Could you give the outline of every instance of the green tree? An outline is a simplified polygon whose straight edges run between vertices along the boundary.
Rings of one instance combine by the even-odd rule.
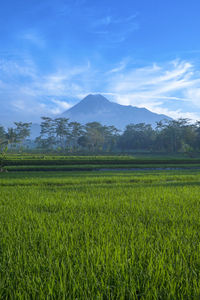
[[[69,119],[67,118],[56,118],[54,121],[54,129],[56,137],[56,145],[59,146],[63,151],[66,147],[70,136],[70,132]]]
[[[184,149],[188,149],[189,146],[191,149],[194,144],[195,137],[195,133],[194,126],[190,124],[188,119],[181,118],[177,120],[166,120],[162,122],[157,123],[157,135],[155,145],[156,149],[163,150],[161,151],[173,152],[175,153],[179,151],[184,151]]]
[[[150,124],[140,123],[138,124],[130,124],[126,126],[125,130],[122,135],[119,139],[119,147],[123,150],[150,150],[152,149],[155,138],[155,133]]]
[[[116,147],[118,140],[120,131],[114,126],[104,126],[103,130],[104,138],[104,146],[103,146],[105,150],[109,152],[114,150]]]
[[[11,149],[15,147],[16,147],[16,145],[18,142],[17,135],[15,129],[11,127],[10,126],[7,130],[6,135],[5,134],[6,138],[7,144],[10,145]]]
[[[15,122],[14,123],[16,127],[14,130],[16,137],[16,141],[21,144],[30,136],[30,130],[32,123]]]
[[[78,146],[79,145],[81,145],[78,142],[79,138],[84,134],[84,130],[83,125],[79,124],[81,123],[75,122],[71,122],[69,123],[70,133],[70,145],[73,151],[76,151]]]
[[[53,148],[56,142],[55,133],[55,123],[53,119],[49,117],[42,117],[41,119],[43,120],[40,125],[41,127],[40,136],[35,139],[35,142],[41,147],[45,149],[49,149]]]
[[[87,146],[89,150],[90,151],[94,152],[95,151],[101,151],[103,148],[105,137],[104,132],[105,134],[105,128],[98,122],[90,122],[85,125],[85,134],[87,138],[88,143]]]

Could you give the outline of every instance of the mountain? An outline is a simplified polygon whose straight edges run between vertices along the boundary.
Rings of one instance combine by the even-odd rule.
[[[143,123],[150,124],[154,127],[158,121],[165,119],[172,119],[165,115],[153,113],[145,108],[141,108],[130,106],[121,105],[110,101],[103,96],[99,94],[94,95],[90,94],[78,103],[71,108],[64,112],[61,117],[69,118],[71,122],[72,121],[76,121],[85,124],[89,122],[97,121],[104,125],[113,125],[119,129],[124,129],[127,124],[134,123],[132,124]]]

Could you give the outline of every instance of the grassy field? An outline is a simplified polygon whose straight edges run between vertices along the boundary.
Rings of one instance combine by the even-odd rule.
[[[200,299],[200,173],[196,170],[183,171],[91,172],[16,172],[0,174],[0,299]]]

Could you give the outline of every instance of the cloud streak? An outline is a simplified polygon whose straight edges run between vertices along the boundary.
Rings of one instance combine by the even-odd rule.
[[[107,42],[112,43],[120,43],[126,40],[133,32],[138,30],[139,28],[139,24],[136,19],[137,15],[138,14],[134,14],[127,17],[115,17],[112,15],[108,15],[91,22],[91,27],[92,33],[103,37],[107,39]]]
[[[200,81],[200,74],[197,72],[192,64],[186,61],[181,61],[177,60],[161,65],[155,64],[141,68],[136,68],[117,72],[108,78],[108,85],[107,90],[112,93],[114,100],[121,104],[128,105],[134,105],[140,107],[145,107],[159,113],[166,113],[173,117],[188,116],[195,118],[199,115],[196,113],[186,112],[184,105],[187,103],[198,109],[200,108],[200,103],[199,99],[200,95],[200,91],[199,87]],[[168,110],[167,106],[173,106],[174,102],[178,102],[180,107],[177,109]]]

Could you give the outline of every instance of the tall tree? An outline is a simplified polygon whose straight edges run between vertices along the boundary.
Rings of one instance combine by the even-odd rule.
[[[85,134],[87,138],[88,139],[86,139],[88,143],[87,146],[90,151],[100,151],[102,150],[105,138],[104,131],[105,128],[98,122],[90,122],[85,125]]]
[[[68,141],[70,136],[70,132],[69,119],[67,118],[56,118],[54,121],[54,127],[56,138],[56,145],[59,145],[63,151],[66,148],[67,144]]]
[[[79,124],[81,123],[75,122],[71,122],[69,123],[70,133],[70,144],[72,148],[73,151],[76,151],[78,146],[78,141],[80,137],[84,134],[84,130],[83,125]]]
[[[16,138],[18,142],[24,142],[26,138],[28,138],[30,135],[30,130],[32,123],[15,122],[14,123],[16,127],[14,130],[16,135]]]
[[[45,149],[50,149],[54,146],[56,141],[55,140],[55,124],[53,119],[49,117],[42,117],[41,119],[43,120],[40,125],[41,127],[40,136],[35,139],[36,143],[40,145],[39,146]]]
[[[103,129],[104,135],[104,149],[109,152],[114,150],[116,147],[118,140],[120,131],[114,126],[104,126],[104,131]]]

